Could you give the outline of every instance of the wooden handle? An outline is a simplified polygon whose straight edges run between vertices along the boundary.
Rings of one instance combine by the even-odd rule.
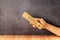
[[[38,29],[41,29],[42,27],[42,25],[33,18],[35,17],[33,17],[26,12],[24,12],[22,16],[24,18],[28,21],[35,25]]]

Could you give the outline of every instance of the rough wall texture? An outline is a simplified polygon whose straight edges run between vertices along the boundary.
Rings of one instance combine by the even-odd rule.
[[[23,16],[21,16],[24,11],[25,11],[29,12],[32,16],[37,17],[41,18],[39,17],[43,18],[48,22],[54,25],[59,26],[60,26],[60,0],[0,0],[0,34],[52,34],[52,33],[46,30],[41,30],[35,29],[30,25],[29,24],[24,18],[21,17]]]

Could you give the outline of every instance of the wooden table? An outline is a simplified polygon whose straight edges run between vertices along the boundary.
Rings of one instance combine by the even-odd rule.
[[[60,40],[60,37],[51,35],[0,35],[0,40]]]

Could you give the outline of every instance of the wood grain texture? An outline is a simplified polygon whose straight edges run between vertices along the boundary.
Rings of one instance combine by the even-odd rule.
[[[48,35],[0,35],[0,40],[60,40],[60,37],[56,36]]]

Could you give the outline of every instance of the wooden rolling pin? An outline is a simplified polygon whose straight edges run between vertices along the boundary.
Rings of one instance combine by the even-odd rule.
[[[28,14],[30,13],[24,12],[22,16],[24,18],[28,21],[36,26],[36,28],[41,29],[42,27],[42,26],[39,22],[34,19],[35,18],[30,15]]]

